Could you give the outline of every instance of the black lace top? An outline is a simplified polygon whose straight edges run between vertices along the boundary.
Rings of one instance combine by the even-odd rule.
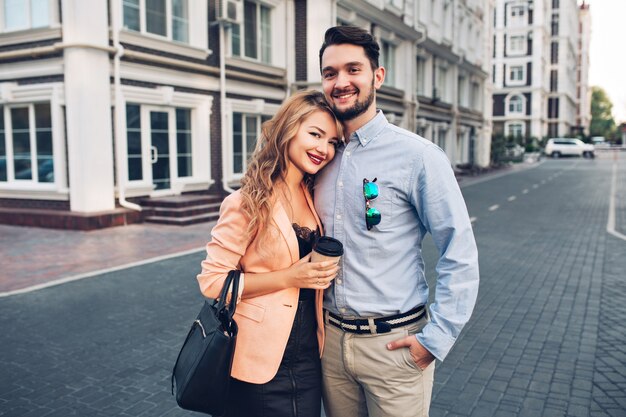
[[[313,230],[307,227],[302,227],[295,223],[292,224],[292,225],[297,237],[299,249],[299,257],[302,258],[311,252],[314,244],[320,233],[319,229]],[[300,291],[299,300],[307,300],[315,298],[315,289],[301,289]]]

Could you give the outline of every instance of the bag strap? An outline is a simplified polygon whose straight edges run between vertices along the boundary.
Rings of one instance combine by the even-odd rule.
[[[220,315],[225,314],[229,322],[232,319],[235,313],[239,292],[240,274],[240,270],[231,270],[228,275],[221,290],[220,297],[216,308]],[[230,299],[227,305],[228,295],[230,292]],[[232,291],[229,292],[229,287],[230,289],[232,283]]]

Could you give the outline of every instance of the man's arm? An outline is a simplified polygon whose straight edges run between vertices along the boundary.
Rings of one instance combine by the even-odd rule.
[[[477,250],[467,208],[448,160],[443,151],[435,145],[429,145],[424,150],[421,161],[417,161],[416,170],[410,197],[426,230],[430,232],[439,253],[439,258],[436,268],[437,275],[435,299],[430,306],[431,320],[418,334],[389,347],[391,349],[402,347],[409,347],[418,367],[431,362],[433,356],[440,360],[444,359],[452,347],[463,327],[470,318],[477,296],[479,279]]]

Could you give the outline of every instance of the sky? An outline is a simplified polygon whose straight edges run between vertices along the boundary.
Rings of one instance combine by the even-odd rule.
[[[613,113],[616,123],[626,122],[626,55],[625,51],[626,35],[626,0],[585,0],[589,4],[592,19],[590,53],[590,74],[589,79],[590,85],[602,87],[607,93],[613,104]]]

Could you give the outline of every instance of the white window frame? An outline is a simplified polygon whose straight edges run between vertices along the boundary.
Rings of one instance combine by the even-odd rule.
[[[269,118],[272,116],[256,113],[247,113],[235,111],[231,114],[231,130],[234,123],[235,114],[239,114],[242,118],[241,131],[241,159],[242,157],[241,166],[241,172],[235,172],[234,165],[234,148],[231,156],[231,161],[233,169],[233,176],[242,176],[246,172],[249,159],[256,146],[256,142],[260,136],[262,123],[264,118]],[[250,153],[248,150],[249,146],[248,142],[249,134],[247,130],[247,119],[249,118],[255,119],[256,128],[252,135],[254,142],[255,142],[253,147],[252,145]],[[234,144],[234,130],[232,130],[231,140],[231,144]]]
[[[525,123],[521,121],[511,121],[505,123],[505,128],[506,136],[523,137],[525,136]],[[515,135],[511,135],[511,128],[515,126],[520,126],[519,133],[520,131],[519,136]]]
[[[508,39],[508,53],[511,55],[520,55],[525,54],[526,50],[526,36],[522,35],[511,35]]]
[[[510,22],[510,26],[521,26],[525,24],[527,20],[526,21],[528,10],[525,4],[521,3],[516,3],[518,4],[513,4],[509,7],[508,12],[508,17],[507,21]]]
[[[512,64],[507,67],[507,85],[525,85],[526,81],[526,64]]]
[[[0,181],[0,196],[4,196],[3,190],[11,189],[15,190],[20,189],[32,191],[51,191],[57,189],[62,184],[65,167],[64,160],[65,155],[59,142],[63,139],[59,137],[61,129],[59,125],[59,109],[54,109],[55,101],[48,99],[25,102],[1,104],[4,118],[4,138],[0,139],[5,141],[5,153],[7,177],[7,181]],[[14,164],[13,133],[11,110],[21,108],[28,108],[29,130],[30,162],[32,179],[15,179]],[[36,130],[35,108],[36,104],[49,104],[50,110],[51,128],[50,126],[54,178],[53,182],[40,182],[39,178]]]
[[[230,29],[228,39],[230,47],[229,52],[230,56],[242,59],[265,64],[272,65],[274,60],[273,54],[274,52],[274,44],[273,40],[275,36],[273,17],[275,9],[272,5],[252,0],[244,1],[242,21],[237,24],[239,31],[239,54],[235,54],[234,49],[234,35],[233,28]],[[256,52],[257,58],[247,56],[245,49],[245,5],[246,2],[255,4],[256,8]],[[268,10],[268,19],[269,41],[263,32],[264,27],[262,19],[262,7]],[[267,47],[267,51],[263,50]],[[263,58],[267,55],[267,59]]]
[[[386,40],[380,40],[380,65],[385,68],[385,80],[384,84],[392,87],[396,87],[397,83],[397,55],[396,50],[397,48],[395,44]]]
[[[193,6],[193,0],[181,0],[187,2],[187,7],[188,15],[186,20],[187,26],[186,40],[177,40],[173,39],[173,23],[174,19],[172,5],[173,0],[165,0],[166,26],[166,34],[164,35],[148,32],[147,27],[147,15],[146,0],[139,0],[139,30],[129,28],[123,20],[125,5],[125,0],[116,0],[122,2],[122,21],[123,29],[130,32],[140,33],[143,35],[153,37],[160,39],[166,39],[169,41],[187,45],[191,44],[192,32],[192,13],[191,6]]]
[[[242,173],[234,173],[234,157],[233,144],[234,136],[233,127],[234,113],[240,113],[250,116],[258,116],[260,122],[261,117],[272,117],[278,110],[281,105],[268,103],[261,99],[246,100],[234,99],[227,99],[226,104],[226,124],[224,127],[227,139],[223,149],[224,155],[223,162],[226,174],[225,180],[232,185],[237,184],[242,178],[246,168],[246,158],[243,158]],[[260,123],[257,123],[257,129],[260,133]]]
[[[56,20],[56,16],[57,2],[53,0],[47,0],[43,1],[47,4],[48,10],[47,23],[44,25],[33,27],[32,20],[32,10],[33,2],[38,0],[26,0],[25,4],[28,23],[26,26],[11,29],[7,29],[5,23],[5,5],[7,0],[0,0],[0,33],[9,33],[47,28],[55,26]]]
[[[520,94],[511,94],[508,98],[507,96],[506,105],[506,110],[507,114],[509,114],[514,115],[512,114],[519,115],[524,114],[525,104],[525,100],[526,101],[524,96]],[[519,100],[519,104],[518,108],[511,110],[511,106],[513,101],[517,101],[518,98]]]
[[[175,91],[172,87],[159,87],[154,89],[123,85],[122,94],[125,99],[121,126],[124,135],[120,139],[123,153],[125,174],[123,179],[126,197],[143,196],[173,195],[189,191],[199,191],[205,189],[215,181],[211,177],[211,167],[210,130],[209,117],[213,103],[213,97],[209,96]],[[149,111],[156,111],[171,112],[171,116],[167,124],[175,128],[170,130],[170,139],[176,141],[176,133],[175,114],[176,108],[183,108],[191,110],[191,138],[192,160],[192,177],[178,177],[177,163],[170,165],[170,189],[161,191],[153,191],[152,174],[150,159],[150,150]],[[140,105],[142,163],[143,179],[128,182],[127,147],[126,104]],[[176,142],[173,148],[170,140],[170,154],[177,148]]]

